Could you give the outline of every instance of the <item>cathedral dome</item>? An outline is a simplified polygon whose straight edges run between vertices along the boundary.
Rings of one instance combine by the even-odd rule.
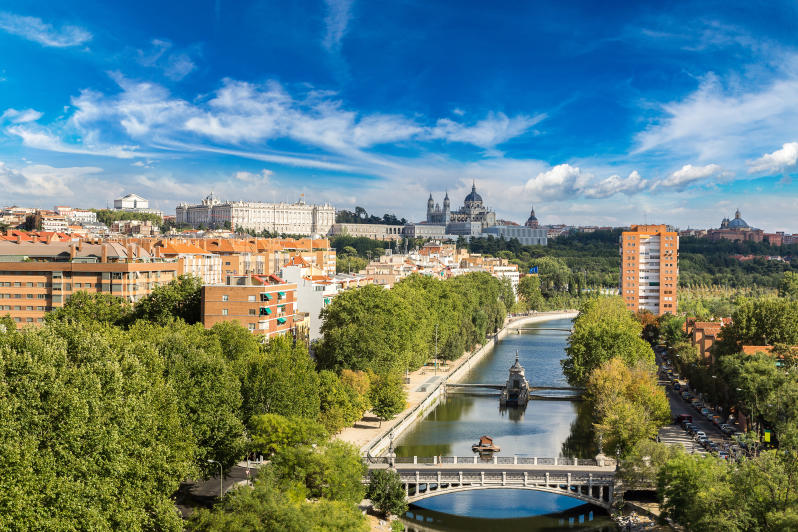
[[[745,229],[751,227],[741,218],[741,214],[739,210],[737,210],[734,218],[728,224],[728,228],[735,229]]]
[[[482,203],[482,198],[476,191],[475,184],[472,184],[472,189],[470,193],[466,196],[465,200],[464,200],[466,204],[471,203]]]

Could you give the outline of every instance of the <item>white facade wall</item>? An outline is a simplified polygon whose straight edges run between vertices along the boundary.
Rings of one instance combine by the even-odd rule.
[[[180,204],[176,209],[176,223],[194,226],[221,227],[228,221],[232,230],[238,227],[255,232],[267,231],[279,233],[306,235],[327,234],[335,219],[335,208],[330,205],[311,205],[300,202],[296,203],[227,202],[212,204],[206,203],[195,205]]]

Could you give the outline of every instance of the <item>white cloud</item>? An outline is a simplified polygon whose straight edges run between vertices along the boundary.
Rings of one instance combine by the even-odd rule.
[[[606,198],[619,193],[624,193],[628,195],[636,194],[645,190],[650,186],[641,176],[636,170],[630,173],[626,179],[616,174],[606,178],[591,185],[585,186],[584,195],[589,198]]]
[[[736,160],[755,149],[760,153],[772,144],[772,139],[793,135],[798,121],[798,55],[783,57],[781,70],[773,81],[766,85],[744,91],[738,84],[730,82],[725,85],[715,74],[708,74],[698,88],[683,100],[662,105],[663,118],[637,135],[636,154],[654,150],[668,152],[683,157],[685,153],[703,160],[714,159]]]
[[[526,133],[528,129],[546,118],[546,114],[540,114],[534,117],[519,115],[511,118],[500,112],[496,113],[490,112],[485,118],[470,126],[445,118],[440,119],[430,133],[431,137],[444,139],[448,141],[468,143],[483,148],[492,148],[509,140]]]
[[[340,49],[342,41],[346,33],[351,17],[351,11],[354,0],[325,0],[327,7],[327,14],[325,18],[325,34],[322,43],[327,50],[332,52],[336,52]]]
[[[557,200],[575,197],[580,194],[591,179],[593,175],[584,173],[579,167],[575,167],[568,164],[560,164],[545,172],[541,172],[526,182],[523,189],[536,201],[543,200]]]
[[[791,142],[783,144],[782,148],[771,153],[764,154],[763,156],[749,163],[749,173],[769,172],[774,173],[780,172],[795,167],[798,162],[798,142]]]
[[[234,174],[234,178],[247,183],[268,184],[270,179],[274,174],[274,172],[264,168],[260,173],[255,173],[244,171],[239,171]]]
[[[65,25],[58,29],[36,17],[21,16],[6,12],[0,12],[0,29],[46,46],[55,47],[68,47],[80,45],[92,40],[92,34],[86,30],[77,26]]]
[[[717,176],[722,172],[722,168],[716,164],[711,164],[704,166],[695,166],[688,164],[682,167],[665,178],[658,182],[658,186],[673,188],[681,190],[689,185],[708,178]]]
[[[87,180],[92,182],[92,186],[97,186],[96,180],[91,177],[104,171],[100,167],[77,167],[57,168],[46,165],[31,165],[18,169],[13,169],[0,162],[0,187],[10,200],[12,195],[29,198],[54,197],[73,197]]]
[[[126,159],[137,157],[144,157],[153,155],[134,151],[138,147],[132,146],[99,145],[92,142],[80,144],[68,144],[63,142],[57,137],[44,130],[34,130],[17,125],[4,129],[8,133],[20,137],[25,146],[43,150],[65,153],[104,156]]]
[[[0,121],[5,120],[14,123],[23,123],[35,121],[42,117],[42,113],[33,109],[18,110],[10,108],[0,115]]]

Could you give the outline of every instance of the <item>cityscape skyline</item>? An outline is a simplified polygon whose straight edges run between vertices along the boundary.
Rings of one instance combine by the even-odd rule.
[[[12,51],[0,68],[0,204],[100,206],[123,193],[138,193],[169,214],[179,201],[197,202],[211,190],[229,200],[294,201],[303,193],[311,203],[329,202],[344,210],[359,205],[376,214],[388,212],[414,220],[424,220],[423,201],[430,194],[461,199],[473,182],[498,218],[524,222],[532,204],[543,224],[622,226],[647,221],[683,227],[716,227],[738,207],[753,225],[771,231],[798,232],[797,141],[793,124],[798,122],[798,37],[792,32],[798,13],[789,2],[758,6],[711,4],[658,7],[611,5],[596,11],[551,5],[515,6],[512,17],[502,8],[463,3],[456,11],[441,4],[380,6],[341,0],[297,5],[285,3],[205,4],[188,11],[184,5],[41,5],[0,11],[0,47]]]

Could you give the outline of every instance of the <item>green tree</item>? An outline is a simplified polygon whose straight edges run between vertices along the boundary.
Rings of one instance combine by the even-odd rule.
[[[641,441],[654,437],[661,426],[670,422],[670,406],[663,390],[658,385],[653,368],[640,365],[630,369],[620,358],[614,358],[592,371],[587,383],[586,394],[592,404],[596,421],[596,434],[603,439],[605,449],[611,452],[618,450],[623,457],[630,453]]]
[[[164,361],[152,351],[139,349],[118,329],[74,323],[49,326],[12,335],[0,335],[0,530],[182,530],[182,524],[171,499],[180,481],[192,470],[193,443],[178,415],[178,397],[165,376]]]
[[[367,493],[367,497],[371,500],[377,510],[387,515],[393,515],[402,516],[407,510],[407,505],[404,488],[400,478],[396,471],[388,470],[375,470],[370,472],[370,481]]]
[[[376,376],[370,390],[370,401],[372,406],[371,411],[381,420],[387,420],[392,418],[404,410],[407,403],[407,396],[401,378],[395,374]]]
[[[251,418],[251,435],[252,449],[266,456],[272,455],[297,446],[308,446],[321,443],[327,438],[327,432],[323,426],[314,420],[298,417],[287,417],[276,414],[262,414]]]
[[[798,299],[798,273],[790,271],[786,271],[783,275],[778,287],[778,293],[779,297],[787,298],[795,300]]]
[[[573,332],[569,338],[569,344],[566,349],[567,358],[562,361],[563,372],[571,385],[584,385],[593,369],[613,358],[619,358],[631,366],[639,363],[654,364],[654,354],[649,344],[641,339],[642,326],[633,318],[620,297],[602,297],[587,300],[583,305],[574,323]]]
[[[321,368],[337,370],[345,369],[400,372],[405,370],[410,362],[411,355],[410,348],[413,336],[414,319],[409,305],[392,290],[388,290],[376,285],[370,285],[346,291],[335,298],[321,313],[323,338],[318,344],[315,350]]]
[[[78,291],[70,295],[63,306],[45,315],[45,321],[96,321],[112,325],[121,325],[126,323],[131,313],[131,306],[120,297],[109,294],[96,293],[90,294],[84,291]]]
[[[136,305],[134,311],[134,318],[153,322],[164,325],[176,318],[179,318],[190,324],[201,322],[201,296],[202,282],[200,278],[188,275],[182,275],[166,285],[157,287],[148,295],[141,299]]]
[[[306,501],[306,489],[300,484],[277,479],[270,468],[263,468],[253,488],[245,487],[225,497],[221,505],[213,510],[201,509],[194,513],[187,526],[188,530],[200,532],[218,532],[252,530],[291,532],[367,532],[369,528],[366,520],[354,505],[339,501],[332,501],[324,499],[310,502]]]
[[[519,297],[525,301],[530,310],[542,310],[544,302],[540,287],[540,276],[530,274],[521,278],[519,282],[518,289]]]
[[[208,459],[217,460],[227,469],[238,461],[246,449],[243,424],[241,418],[242,397],[240,380],[233,368],[227,361],[217,338],[208,334],[200,324],[190,325],[178,321],[163,327],[141,321],[133,325],[128,334],[133,341],[152,345],[164,360],[166,376],[179,398],[178,411],[182,422],[189,431],[195,446],[194,464],[203,476],[209,476],[215,473],[215,464],[208,463]]]
[[[315,365],[303,343],[294,344],[290,338],[281,336],[271,339],[261,351],[254,353],[244,362],[242,372],[242,417],[247,423],[254,416],[266,413],[275,413],[287,416],[295,416],[316,419],[320,410],[319,387],[319,377],[315,369]]]
[[[367,470],[360,457],[357,448],[348,443],[340,441],[330,441],[316,448],[305,446],[287,447],[273,457],[272,463],[278,477],[305,485],[309,497],[340,501],[355,505],[364,498],[365,490],[362,482]]]
[[[736,499],[729,480],[729,469],[725,463],[714,458],[700,459],[681,453],[664,464],[660,471],[658,479],[658,490],[662,503],[663,513],[689,529],[697,532],[725,530],[742,532],[751,528],[740,527],[740,520],[744,517],[741,511],[736,509]]]

